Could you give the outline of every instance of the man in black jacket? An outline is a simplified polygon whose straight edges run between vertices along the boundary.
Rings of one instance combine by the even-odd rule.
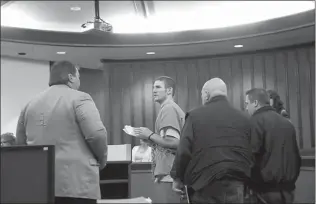
[[[227,88],[225,83],[219,78],[214,78],[205,83],[201,92],[202,98],[203,106],[193,110],[187,113],[184,127],[182,131],[173,168],[171,175],[174,179],[173,188],[176,191],[183,191],[183,184],[194,190],[191,200],[194,203],[244,203],[244,184],[250,177],[253,163],[250,148],[250,137],[251,125],[249,119],[241,112],[232,107],[227,100]]]
[[[246,99],[245,101],[246,109],[251,116],[252,125],[252,131],[251,136],[252,150],[256,160],[252,178],[255,183],[255,189],[257,192],[259,203],[279,204],[292,203],[294,199],[293,192],[295,188],[295,183],[299,175],[301,163],[301,159],[296,139],[295,127],[290,122],[275,111],[269,104],[269,97],[267,93],[264,89],[252,89],[246,92]]]

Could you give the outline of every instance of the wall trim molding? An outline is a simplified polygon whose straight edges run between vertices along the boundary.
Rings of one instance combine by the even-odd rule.
[[[149,59],[135,59],[129,60],[131,59],[124,60],[120,60],[100,59],[101,64],[102,63],[122,63],[141,62],[166,62],[183,60],[187,61],[188,60],[193,60],[202,59],[215,58],[236,57],[237,57],[250,54],[254,55],[258,54],[256,52],[259,54],[266,53],[273,51],[280,51],[288,49],[296,49],[305,47],[310,46],[314,46],[315,48],[315,41],[311,42],[306,43],[280,47],[274,48],[264,49],[258,50],[254,50],[242,52],[224,53],[226,54],[211,55],[197,56],[189,57],[169,58]]]

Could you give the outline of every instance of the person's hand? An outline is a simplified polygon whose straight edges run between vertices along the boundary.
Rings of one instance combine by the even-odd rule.
[[[172,190],[178,194],[182,194],[181,195],[185,194],[184,190],[184,186],[182,182],[178,180],[174,180],[172,186]]]
[[[134,130],[136,137],[138,137],[140,139],[148,140],[148,138],[153,132],[147,128],[146,127],[142,127],[136,128],[135,126]]]

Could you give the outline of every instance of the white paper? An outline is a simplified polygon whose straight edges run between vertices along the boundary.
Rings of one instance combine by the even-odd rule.
[[[136,136],[135,132],[134,131],[134,127],[133,127],[126,125],[125,124],[123,131],[127,134],[132,136]]]
[[[102,200],[98,200],[97,203],[152,203],[152,200],[150,198],[140,197],[136,197],[138,198],[122,199],[112,199],[110,200],[106,199]]]

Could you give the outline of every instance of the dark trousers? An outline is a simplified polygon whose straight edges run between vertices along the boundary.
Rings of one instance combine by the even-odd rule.
[[[63,197],[55,197],[55,204],[96,204],[97,202],[97,200],[91,199],[79,198]]]
[[[207,186],[193,193],[191,200],[192,203],[199,203],[203,204],[208,203],[215,204],[228,203],[232,203],[236,204],[240,203],[244,203],[244,194],[245,190],[243,182],[238,181],[234,180],[224,179],[223,180],[219,180],[213,182]]]
[[[274,192],[269,192],[261,193],[257,193],[257,196],[258,204],[289,204],[293,203],[294,199],[294,192],[284,191],[276,191]]]

